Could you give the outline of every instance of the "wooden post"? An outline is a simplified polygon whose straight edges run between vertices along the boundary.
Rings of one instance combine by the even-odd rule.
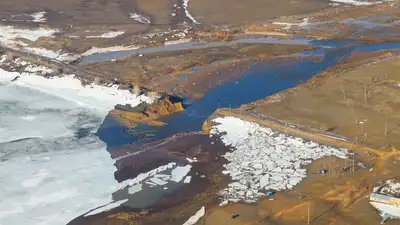
[[[367,89],[367,84],[365,84],[364,92],[365,90],[364,99],[366,103],[367,101],[367,94],[368,96]]]
[[[386,133],[384,133],[386,137],[387,133],[387,115],[385,115],[385,128],[384,126],[385,131],[384,132]]]
[[[353,160],[352,164],[353,168],[353,174],[355,171],[355,154],[353,151]]]
[[[345,101],[346,99],[346,93],[342,85],[341,89],[343,93],[344,99]]]
[[[310,201],[308,201],[308,218],[307,216],[308,220],[308,224],[310,224]]]

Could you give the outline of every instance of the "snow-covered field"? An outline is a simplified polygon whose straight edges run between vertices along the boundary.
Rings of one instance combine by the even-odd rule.
[[[72,61],[80,57],[74,54],[68,53],[62,53],[62,50],[56,51],[50,50],[42,48],[28,47],[28,44],[23,41],[25,39],[33,42],[37,40],[42,37],[50,37],[59,31],[55,29],[35,28],[37,29],[22,29],[16,28],[12,26],[0,26],[0,45],[6,47],[16,50],[32,53],[53,59],[56,59],[62,61]],[[38,17],[42,14],[38,14],[36,19],[41,19]]]
[[[237,202],[242,200],[249,203],[254,202],[266,195],[267,191],[272,190],[276,191],[290,189],[292,188],[307,176],[305,165],[310,164],[313,160],[328,156],[335,156],[341,158],[347,158],[347,149],[337,149],[322,145],[312,142],[308,142],[301,139],[274,132],[271,129],[263,127],[258,124],[241,120],[241,119],[233,117],[215,118],[213,121],[217,123],[211,130],[211,135],[219,135],[224,144],[231,147],[232,151],[226,153],[224,157],[230,162],[224,165],[225,169],[222,173],[231,175],[232,181],[228,187],[220,192],[222,199],[222,205],[231,202]]]

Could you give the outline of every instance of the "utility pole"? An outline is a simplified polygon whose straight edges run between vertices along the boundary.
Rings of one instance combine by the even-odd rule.
[[[346,93],[342,85],[341,89],[343,93],[344,99],[345,101],[346,99]]]
[[[384,130],[385,137],[387,134],[387,115],[385,115],[385,125],[384,123],[385,127],[384,125],[385,132]]]
[[[308,201],[308,218],[307,216],[308,220],[308,224],[310,224],[310,201]]]
[[[364,99],[366,103],[367,101],[367,94],[368,96],[367,89],[367,84],[365,84],[364,92],[365,90]]]

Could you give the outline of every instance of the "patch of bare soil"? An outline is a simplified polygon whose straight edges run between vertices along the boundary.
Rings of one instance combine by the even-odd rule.
[[[287,0],[277,2],[273,0],[252,0],[248,1],[234,0],[222,0],[218,1],[208,0],[191,0],[189,4],[189,10],[201,23],[210,24],[244,24],[266,20],[279,16],[285,16],[297,14],[301,14],[318,10],[328,7],[328,2],[309,0],[299,0],[295,1]]]

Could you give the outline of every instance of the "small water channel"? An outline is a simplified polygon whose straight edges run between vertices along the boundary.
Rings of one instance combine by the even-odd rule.
[[[78,65],[84,65],[92,63],[103,62],[122,58],[127,57],[134,54],[146,54],[160,52],[173,51],[193,49],[200,48],[215,47],[226,46],[236,47],[236,44],[276,44],[299,45],[310,45],[316,47],[334,47],[329,44],[335,43],[338,44],[343,44],[355,41],[322,40],[310,39],[302,37],[297,37],[285,39],[272,37],[262,37],[258,38],[245,38],[229,42],[213,42],[195,41],[176,44],[156,47],[137,49],[117,51],[99,53],[87,56],[79,60]]]

